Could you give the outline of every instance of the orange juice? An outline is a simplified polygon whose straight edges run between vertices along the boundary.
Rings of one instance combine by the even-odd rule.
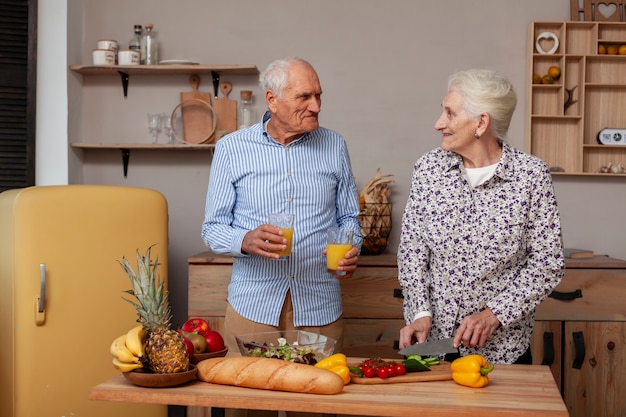
[[[339,262],[344,258],[346,253],[352,248],[352,244],[346,244],[328,243],[327,246],[327,267],[329,270],[336,271],[339,266]]]
[[[281,228],[283,235],[287,240],[286,246],[285,250],[275,252],[277,253],[281,256],[287,256],[290,254],[291,250],[293,233],[293,229],[289,229]]]

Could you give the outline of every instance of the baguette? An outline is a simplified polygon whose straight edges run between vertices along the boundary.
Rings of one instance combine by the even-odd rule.
[[[324,394],[336,394],[342,392],[344,385],[342,378],[334,372],[310,365],[295,363],[279,359],[254,357],[218,357],[201,361],[197,365],[198,370],[197,378],[205,382],[243,387],[303,393]]]

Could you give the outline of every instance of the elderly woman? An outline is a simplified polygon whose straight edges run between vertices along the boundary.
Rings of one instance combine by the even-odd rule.
[[[452,337],[460,355],[480,354],[493,363],[532,363],[530,340],[534,324],[535,309],[561,280],[564,270],[560,221],[551,178],[547,165],[542,160],[513,148],[504,142],[517,101],[513,87],[504,76],[490,70],[468,70],[453,74],[449,79],[447,95],[443,98],[441,115],[434,126],[441,134],[441,146],[419,158],[414,167],[410,194],[404,211],[398,255],[399,279],[404,295],[404,315],[407,325],[400,331],[400,349],[415,343]]]

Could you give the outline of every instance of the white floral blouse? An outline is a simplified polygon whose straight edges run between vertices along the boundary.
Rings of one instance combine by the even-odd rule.
[[[476,188],[471,188],[464,175],[462,160],[459,155],[438,148],[422,156],[415,164],[410,195],[403,215],[401,237],[398,253],[399,281],[403,290],[405,319],[408,325],[420,312],[430,312],[433,320],[429,341],[452,336],[464,317],[490,307],[501,323],[483,348],[468,348],[461,346],[461,355],[479,353],[492,363],[513,363],[529,348],[536,307],[547,297],[563,276],[564,263],[560,220],[550,172],[542,160],[504,144],[501,159],[492,178]]]

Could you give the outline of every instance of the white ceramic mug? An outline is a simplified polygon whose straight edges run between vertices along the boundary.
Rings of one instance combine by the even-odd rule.
[[[140,52],[135,50],[122,50],[118,52],[118,65],[140,65]]]
[[[97,43],[97,48],[95,49],[99,49],[110,50],[116,52],[118,51],[118,42],[115,40],[106,40],[102,39],[104,40],[98,40]]]
[[[116,54],[113,50],[96,49],[92,51],[92,59],[94,65],[114,65],[116,60]]]

